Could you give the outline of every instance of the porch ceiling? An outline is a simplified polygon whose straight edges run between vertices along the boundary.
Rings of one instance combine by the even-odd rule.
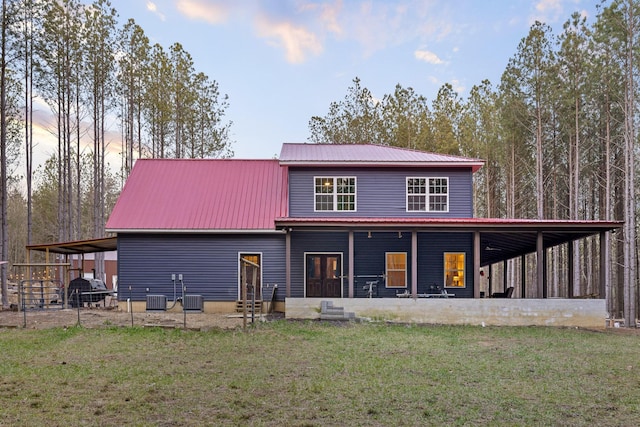
[[[536,252],[537,238],[538,231],[542,233],[544,249],[605,232],[618,230],[623,226],[621,221],[582,221],[468,218],[435,219],[429,218],[281,218],[276,220],[276,226],[281,229],[296,230],[325,230],[381,231],[456,232],[480,232],[480,264],[484,266],[531,253]]]
[[[54,253],[69,255],[74,254],[94,253],[99,252],[115,251],[117,248],[117,237],[107,237],[87,240],[63,242],[44,244],[27,245],[25,249],[31,250]]]
[[[524,255],[536,252],[537,238],[537,232],[525,232],[521,231],[499,232],[480,232],[481,252],[481,266],[485,266]],[[566,230],[559,230],[555,231],[543,231],[543,245],[545,249],[576,240],[599,234],[600,230],[590,232],[586,231],[582,232],[574,232]]]

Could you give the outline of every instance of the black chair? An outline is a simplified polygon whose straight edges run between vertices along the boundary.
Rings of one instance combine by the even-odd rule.
[[[513,285],[512,287],[508,287],[505,292],[497,292],[492,294],[491,297],[494,298],[511,298],[512,295],[514,290],[514,289]]]

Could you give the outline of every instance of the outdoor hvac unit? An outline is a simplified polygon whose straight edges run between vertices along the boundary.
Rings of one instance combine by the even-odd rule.
[[[198,311],[203,312],[203,295],[185,295],[183,301],[183,309],[186,311]]]
[[[146,295],[146,311],[166,311],[167,307],[167,299],[165,295]]]

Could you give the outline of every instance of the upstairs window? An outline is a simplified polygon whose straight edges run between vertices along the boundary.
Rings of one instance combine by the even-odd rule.
[[[356,177],[315,177],[315,211],[356,211]]]
[[[417,177],[411,177],[407,179],[407,185],[406,189],[407,195],[406,209],[410,212],[416,211],[419,212],[448,212],[448,178],[444,177],[425,178]]]

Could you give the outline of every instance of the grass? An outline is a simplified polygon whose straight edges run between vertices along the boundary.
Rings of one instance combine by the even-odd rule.
[[[566,329],[414,326],[279,321],[248,330],[198,332],[155,328],[58,329],[40,330],[0,329],[0,425],[24,426],[101,425],[175,426],[192,425],[317,426],[458,425],[590,425],[608,426],[637,425],[640,420],[640,336]]]

